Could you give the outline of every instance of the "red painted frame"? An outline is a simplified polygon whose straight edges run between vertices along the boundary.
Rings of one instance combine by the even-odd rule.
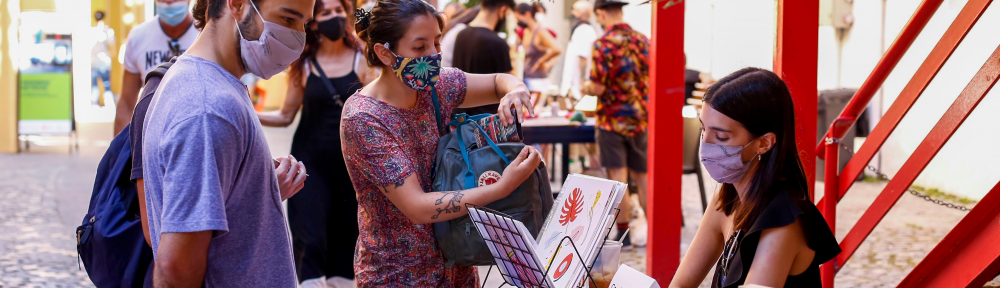
[[[813,147],[815,143],[817,106],[818,34],[819,16],[819,1],[787,0],[777,0],[777,26],[776,49],[773,64],[773,71],[787,83],[792,96],[795,109],[796,137],[796,145],[807,179],[809,199],[814,199],[814,189],[816,156]]]
[[[683,118],[681,112],[684,103],[684,44],[684,1],[676,1],[674,5],[660,7],[656,2],[652,3],[653,22],[651,40],[651,58],[649,107],[648,162],[648,207],[647,214],[649,221],[646,268],[646,274],[656,279],[661,286],[666,287],[672,279],[680,261],[680,244],[682,220],[681,203],[681,185],[683,146]]]
[[[823,286],[829,288],[834,287],[834,278],[836,274],[836,267],[839,266],[836,257],[821,266],[821,277]],[[824,218],[831,229],[835,229],[836,225],[836,206],[839,201],[825,201],[826,205],[818,206],[822,211]],[[824,142],[826,159],[835,159],[839,160],[840,144],[841,138],[826,137]],[[832,123],[831,129],[832,135],[844,135],[841,133],[848,130],[853,124],[855,119],[848,117],[840,117]],[[839,162],[835,160],[836,161],[825,161],[824,179],[838,179]],[[838,191],[837,186],[840,181],[825,181],[824,191]],[[835,192],[825,199],[831,197],[836,200],[840,200]]]
[[[842,253],[837,257],[837,262],[842,266],[853,254],[864,240],[884,217],[902,194],[906,192],[912,183],[979,103],[1000,77],[1000,48],[999,46],[960,94],[953,104],[907,160],[897,173],[841,242]]]
[[[865,142],[840,173],[838,189],[839,193],[838,199],[842,199],[857,178],[864,170],[868,164],[919,97],[962,41],[993,0],[970,0],[956,18],[922,64],[872,131]],[[820,201],[819,206],[823,207],[825,199]],[[903,32],[916,28],[906,27]],[[854,96],[859,98],[859,93]]]
[[[872,72],[842,111],[840,117],[858,118],[878,90],[923,29],[944,0],[923,0],[897,37],[877,64]],[[838,134],[827,131],[823,139],[830,137],[841,139],[847,133],[847,129]],[[816,153],[820,158],[824,160],[824,143],[817,144]],[[849,126],[853,125],[855,120],[852,120]]]
[[[1000,238],[1000,181],[986,195],[912,271],[897,287],[981,287],[995,276],[1000,270],[1000,246],[998,242]]]

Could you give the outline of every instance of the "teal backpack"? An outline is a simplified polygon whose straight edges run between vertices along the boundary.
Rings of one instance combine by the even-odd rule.
[[[439,139],[434,171],[433,191],[461,191],[495,183],[500,178],[510,159],[514,159],[526,145],[520,142],[495,143],[479,121],[496,116],[495,114],[485,114],[470,116],[463,114],[453,115],[448,127],[442,127],[439,100],[432,95],[439,131],[443,132],[450,127],[455,128]],[[502,212],[523,223],[533,236],[537,236],[554,202],[546,168],[542,163],[530,177],[508,196],[484,206]],[[455,219],[433,224],[435,237],[447,261],[448,266],[492,265],[494,260],[487,245],[474,226],[469,216],[466,215]],[[520,132],[519,124],[516,129]]]

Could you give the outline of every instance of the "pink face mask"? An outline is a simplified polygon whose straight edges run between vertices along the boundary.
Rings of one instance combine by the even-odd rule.
[[[754,142],[753,140],[742,146],[731,146],[708,143],[702,141],[699,151],[701,157],[701,161],[712,178],[719,183],[727,183],[732,184],[741,180],[750,166],[750,161],[742,162],[742,152],[744,148]]]
[[[304,48],[306,36],[305,32],[294,30],[263,19],[253,2],[248,0],[264,24],[264,29],[258,40],[248,40],[244,38],[237,21],[237,28],[241,37],[240,44],[242,59],[248,72],[264,79],[268,79],[284,70],[299,57]]]

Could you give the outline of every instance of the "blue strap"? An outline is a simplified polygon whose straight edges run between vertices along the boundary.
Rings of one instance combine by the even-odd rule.
[[[437,92],[435,87],[432,86],[431,95],[432,102],[435,110],[435,120],[437,124],[438,130],[438,134],[440,135],[444,134],[445,127],[443,127],[442,120],[442,116],[440,110],[440,106]]]
[[[501,158],[504,162],[504,168],[511,163],[510,162],[503,152],[499,148],[486,133],[484,129],[476,121],[471,123],[480,131],[483,136],[485,140],[489,145]]]
[[[463,158],[468,169],[465,174],[465,189],[470,189],[475,187],[475,172],[474,172],[469,158],[468,149],[464,142],[461,126],[465,124],[472,124],[479,130],[488,144],[494,152],[498,154],[504,163],[503,167],[505,168],[511,163],[506,156],[478,123],[474,119],[481,119],[493,115],[489,114],[483,114],[470,117],[463,113],[453,116],[453,121],[449,124],[456,126],[460,148]]]
[[[476,187],[475,182],[475,175],[471,165],[469,157],[468,150],[464,142],[462,135],[462,130],[460,126],[457,129],[457,135],[459,142],[460,147],[463,158],[468,169],[465,174],[465,189],[471,189]]]

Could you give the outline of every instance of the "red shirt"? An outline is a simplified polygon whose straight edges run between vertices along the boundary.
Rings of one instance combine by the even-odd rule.
[[[604,85],[606,89],[603,95],[598,95],[597,116],[597,127],[604,130],[618,133],[627,136],[633,136],[647,131],[647,111],[649,72],[648,39],[640,33],[634,30],[627,24],[622,23],[611,26],[607,29],[604,35],[595,41],[592,51],[592,69],[590,77],[590,81]]]

